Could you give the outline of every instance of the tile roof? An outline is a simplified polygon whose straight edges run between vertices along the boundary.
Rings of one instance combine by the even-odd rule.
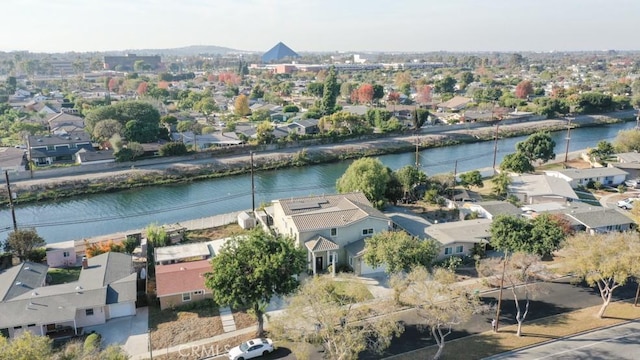
[[[180,293],[206,289],[205,282],[205,278],[204,274],[212,271],[210,260],[202,260],[200,261],[186,262],[167,265],[160,265],[156,266],[156,292],[158,297],[166,296]]]
[[[313,252],[317,251],[321,251],[338,250],[339,246],[334,242],[321,236],[316,237],[318,238],[306,241],[305,245],[308,250]]]
[[[374,217],[382,219],[388,219],[383,213],[372,207],[370,203],[362,193],[356,192],[357,193],[336,194],[275,200],[274,203],[279,203],[283,210],[285,216],[290,216],[299,232],[304,232],[321,229],[344,227],[368,217]]]

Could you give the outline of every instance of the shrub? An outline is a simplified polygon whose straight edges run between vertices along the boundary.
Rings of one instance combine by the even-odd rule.
[[[37,263],[42,263],[44,260],[46,256],[46,248],[38,248],[31,250],[27,255],[27,260]]]
[[[159,155],[162,156],[179,156],[187,154],[188,152],[187,148],[184,143],[180,142],[170,142],[168,143],[163,145],[159,150]]]
[[[83,351],[85,355],[92,354],[98,352],[100,349],[101,336],[97,333],[91,333],[85,340],[83,348]]]

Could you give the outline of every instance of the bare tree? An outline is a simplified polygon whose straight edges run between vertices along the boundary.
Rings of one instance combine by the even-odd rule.
[[[356,359],[359,353],[366,350],[379,353],[388,347],[392,338],[401,334],[404,328],[390,317],[380,315],[374,308],[363,303],[370,294],[364,285],[349,277],[335,278],[328,276],[319,276],[308,280],[288,301],[288,305],[283,314],[272,319],[269,328],[274,337],[291,343],[292,349],[298,358],[306,358],[313,343],[322,346],[328,359],[347,360]]]
[[[480,309],[478,298],[472,295],[464,287],[455,285],[455,274],[451,271],[441,268],[436,268],[431,272],[423,267],[416,267],[408,274],[409,284],[408,289],[401,295],[401,300],[415,308],[417,314],[422,320],[424,326],[430,329],[438,347],[433,359],[439,359],[445,346],[445,339],[452,331],[453,326],[459,325],[470,318],[472,314]]]
[[[537,295],[543,292],[545,288],[537,281],[537,273],[544,270],[545,266],[541,263],[539,256],[522,252],[517,252],[508,257],[504,260],[499,258],[491,258],[482,260],[478,265],[478,273],[485,277],[491,277],[497,279],[504,275],[504,280],[507,287],[512,293],[516,310],[515,318],[518,324],[516,335],[521,337],[522,331],[522,326],[529,312],[530,302]],[[524,301],[524,309],[521,305],[521,300]],[[503,261],[508,261],[504,267]]]

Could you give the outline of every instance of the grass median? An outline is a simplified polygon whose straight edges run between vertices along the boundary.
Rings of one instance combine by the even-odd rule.
[[[591,307],[563,314],[548,317],[524,323],[521,337],[516,336],[516,325],[502,326],[497,334],[490,331],[476,335],[460,338],[446,343],[442,357],[448,359],[462,359],[467,360],[480,359],[507,351],[534,345],[600,328],[611,326],[640,318],[640,307],[634,307],[631,301],[614,302],[608,307],[604,317],[600,319],[595,316],[600,306]],[[396,360],[407,360],[419,358],[431,359],[438,349],[435,345],[424,348],[385,358]]]

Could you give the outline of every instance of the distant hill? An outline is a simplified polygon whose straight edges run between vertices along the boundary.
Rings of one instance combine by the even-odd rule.
[[[134,49],[123,51],[123,53],[134,53],[137,55],[160,55],[185,56],[204,55],[209,54],[214,55],[237,54],[243,54],[252,53],[249,51],[239,50],[225,47],[210,45],[193,45],[184,47],[163,49]]]

